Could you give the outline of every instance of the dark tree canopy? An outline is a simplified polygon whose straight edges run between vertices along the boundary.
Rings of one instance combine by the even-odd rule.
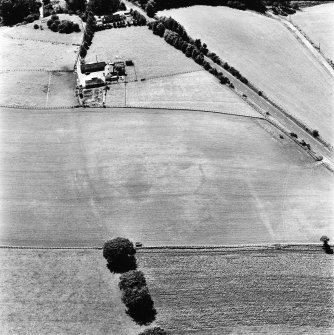
[[[120,7],[120,0],[90,0],[87,7],[90,10],[95,14],[98,15],[110,14],[116,12]]]
[[[112,240],[107,241],[104,245],[103,250],[103,257],[107,259],[108,265],[107,265],[110,271],[119,273],[126,272],[130,270],[136,270],[136,260],[134,256],[136,251],[132,242],[125,238],[118,237]]]
[[[145,325],[149,324],[154,321],[156,312],[153,301],[146,286],[138,289],[137,288],[133,289],[127,289],[123,291],[122,300],[125,305],[126,305],[127,309],[127,314],[133,318],[135,322],[141,325]]]
[[[18,23],[23,21],[25,17],[31,14],[39,14],[39,9],[41,5],[40,1],[34,0],[0,0],[0,14],[2,18],[5,25],[10,25]]]
[[[86,8],[86,0],[66,0],[67,6],[69,10],[76,11],[80,10],[78,11],[84,12]]]
[[[143,272],[134,270],[131,270],[121,275],[120,278],[119,286],[121,290],[125,290],[131,288],[131,289],[135,289],[135,288],[139,289],[145,286],[146,286],[146,281]]]

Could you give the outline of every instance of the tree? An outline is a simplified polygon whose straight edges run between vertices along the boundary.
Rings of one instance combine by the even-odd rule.
[[[103,257],[107,260],[108,264],[107,266],[111,272],[115,272],[120,273],[125,272],[136,269],[136,260],[134,256],[136,251],[132,242],[125,238],[118,237],[112,240],[107,241],[103,247]]]
[[[119,289],[124,290],[131,288],[131,289],[135,289],[135,288],[139,289],[146,286],[146,281],[143,272],[134,270],[132,270],[125,273],[120,276]]]
[[[168,335],[168,333],[163,329],[159,327],[153,327],[155,328],[151,328],[147,329],[139,334],[140,335]]]
[[[69,10],[76,11],[78,10],[84,12],[86,9],[86,0],[66,0],[67,7]]]
[[[101,15],[114,13],[115,12],[119,9],[120,5],[120,0],[90,0],[87,6],[87,9],[92,11],[93,12],[97,15]]]
[[[145,8],[146,11],[148,16],[150,17],[154,17],[157,11],[156,4],[157,3],[153,0],[149,0]]]
[[[160,22],[159,22],[153,26],[153,33],[161,37],[163,37],[165,30],[165,26]]]
[[[131,289],[127,289],[123,291],[122,298],[123,303],[127,306],[127,314],[133,318],[135,322],[141,325],[146,325],[151,323],[155,318],[156,312],[153,301],[146,286],[138,289],[137,288]]]
[[[319,137],[319,131],[317,130],[313,130],[312,133],[313,136],[315,137]]]
[[[186,49],[185,55],[188,57],[191,57],[195,48],[192,44],[189,43]]]
[[[39,8],[42,4],[36,0],[0,0],[0,14],[2,18],[5,25],[10,25],[15,24],[24,20],[24,18],[31,14],[38,14],[39,18]]]

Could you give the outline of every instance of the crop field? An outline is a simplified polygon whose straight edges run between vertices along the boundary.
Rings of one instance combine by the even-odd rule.
[[[334,38],[334,3],[329,3],[311,7],[305,8],[301,11],[299,11],[291,17],[292,22],[296,24],[300,28],[309,36],[314,43],[319,44],[321,49],[326,56],[333,60],[334,60],[334,46],[333,42]]]
[[[2,109],[1,116],[1,209],[0,244],[12,245],[63,246],[100,246],[107,237],[124,236],[147,245],[214,245],[244,243],[317,242],[320,235],[333,233],[333,175],[303,152],[296,145],[269,126],[265,120],[210,113],[106,108],[97,110],[91,109],[29,111],[16,109]]]
[[[259,252],[171,252],[139,252],[139,269],[144,271],[158,313],[157,321],[161,326],[175,334],[215,335],[220,334],[298,334],[331,335],[334,328],[333,291],[333,256],[325,255],[320,252],[277,252],[273,251]]]
[[[60,20],[68,20],[79,24],[81,32],[68,34],[63,34],[56,32],[51,31],[47,26],[47,22],[51,17],[51,16],[43,18],[27,24],[15,27],[7,28],[5,36],[15,39],[39,40],[49,42],[71,44],[76,44],[80,45],[82,41],[83,35],[82,25],[81,20],[78,16],[74,15],[62,14],[58,14]],[[35,23],[43,27],[43,30],[39,29],[34,29]]]
[[[75,77],[73,73],[69,72],[30,72],[20,71],[18,72],[12,72],[0,73],[0,104],[6,105],[19,106],[43,107],[58,106],[72,106],[78,103],[75,97]]]
[[[204,71],[196,72],[149,80],[142,82],[131,82],[126,85],[126,103],[130,106],[147,106],[152,107],[175,108],[206,110],[218,111],[219,112],[250,116],[261,117],[261,115],[253,109],[228,88],[222,85],[211,75]]]
[[[237,69],[260,89],[295,117],[303,122],[311,129],[317,129],[326,141],[333,143],[333,121],[334,79],[310,52],[280,22],[252,12],[244,12],[226,7],[192,6],[194,7],[182,8],[159,12],[160,15],[171,16],[181,23],[193,38],[198,38],[207,43],[209,50],[216,53],[224,60]]]
[[[125,308],[121,300],[121,293],[118,287],[119,276],[111,274],[106,267],[101,251],[67,251],[55,250],[51,251],[35,250],[2,250],[0,252],[0,264],[1,268],[0,279],[0,314],[1,334],[11,335],[42,334],[105,334],[138,335],[142,328],[136,325],[125,312]]]
[[[333,256],[325,255],[321,251],[307,252],[273,251],[241,252],[196,252],[192,251],[154,252],[138,251],[137,258],[139,267],[144,273],[158,313],[155,323],[167,329],[173,334],[215,335],[220,334],[298,334],[330,335],[333,328],[333,273],[332,268]],[[104,334],[137,335],[142,329],[138,326],[126,315],[124,306],[121,302],[118,286],[118,275],[111,275],[105,265],[101,250],[12,250],[0,249],[0,320],[2,332],[6,334]]]
[[[144,78],[156,77],[182,72],[201,70],[202,68],[191,59],[184,56],[181,51],[175,49],[169,45],[161,38],[155,35],[146,27],[129,27],[127,28],[106,30],[95,33],[93,41],[86,58],[87,62],[92,61],[96,61],[96,56],[99,61],[110,61],[117,60],[117,58],[126,60],[129,59],[133,60],[135,67],[138,80]]]
[[[37,69],[60,70],[72,70],[76,59],[79,48],[78,46],[62,44],[57,44],[49,42],[42,42],[31,40],[25,40],[13,39],[7,36],[6,33],[11,28],[5,27],[0,27],[0,70],[26,70]],[[21,28],[25,30],[29,28]]]

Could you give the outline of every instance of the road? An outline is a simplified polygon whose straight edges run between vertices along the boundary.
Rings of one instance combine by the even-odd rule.
[[[245,100],[249,102],[257,111],[266,116],[269,120],[277,123],[290,132],[293,132],[297,134],[299,139],[304,139],[306,143],[310,144],[312,150],[321,155],[334,167],[334,158],[332,150],[331,150],[326,147],[293,121],[283,114],[279,109],[274,106],[264,98],[260,96],[251,88],[234,77],[227,71],[222,67],[214,63],[208,58],[205,58],[211,65],[213,67],[220,71],[233,83],[235,90],[238,95],[246,95]],[[268,111],[270,115],[267,115]]]
[[[311,146],[312,151],[324,157],[324,161],[334,169],[334,158],[333,151],[321,143],[299,125],[291,119],[280,110],[263,97],[259,96],[257,92],[234,77],[222,67],[216,64],[209,58],[205,57],[205,60],[209,62],[212,66],[225,75],[233,84],[236,89],[233,90],[261,114],[265,116],[268,120],[277,124],[288,131],[296,134],[300,140],[303,140]],[[146,12],[141,8],[134,4],[126,0],[124,0],[127,7],[138,11],[144,15],[149,22],[154,21],[154,19],[147,16]],[[326,68],[330,68],[329,71],[333,71],[326,62],[324,64],[323,60],[316,57]],[[297,29],[294,30],[302,36],[301,38],[301,43],[308,42],[305,37],[301,35]],[[314,51],[307,46],[311,53]],[[291,33],[293,33],[292,28],[290,28]],[[307,41],[305,42],[302,38],[303,38]]]
[[[145,18],[146,18],[147,22],[152,22],[156,20],[154,18],[150,18],[144,10],[140,7],[134,4],[129,1],[125,0],[123,0],[123,1],[127,8],[135,10],[142,14]]]

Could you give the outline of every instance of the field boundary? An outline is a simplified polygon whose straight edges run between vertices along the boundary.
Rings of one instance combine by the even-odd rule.
[[[16,69],[4,70],[0,70],[0,74],[11,72],[61,72],[70,73],[74,73],[74,71],[73,70],[59,69],[52,69],[44,68],[41,68],[37,69]]]
[[[180,245],[148,246],[136,247],[137,252],[169,252],[173,251],[178,252],[178,251],[187,252],[205,252],[220,251],[224,252],[245,251],[268,251],[273,250],[282,251],[320,251],[323,246],[319,243],[278,243],[274,244],[247,244],[225,245]],[[79,247],[54,247],[32,246],[22,246],[0,245],[0,249],[30,250],[102,250],[103,246]]]
[[[0,104],[0,108],[16,109],[33,110],[46,110],[69,109],[83,109],[83,112],[92,112],[94,113],[93,109],[98,109],[102,110],[111,109],[145,109],[145,110],[149,109],[154,110],[181,111],[198,112],[218,114],[235,116],[256,119],[265,120],[264,116],[256,116],[240,114],[232,113],[201,109],[195,109],[172,107],[155,107],[145,106],[125,105],[127,106],[121,105],[107,105],[104,107],[99,106],[93,107],[83,107],[79,105],[65,106],[53,106],[55,107],[49,106],[45,107],[41,106],[30,106],[24,105],[26,106],[4,105]]]
[[[35,39],[29,38],[23,38],[10,36],[8,33],[4,33],[5,36],[11,39],[16,40],[31,41],[35,41],[40,42],[49,43],[57,45],[68,45],[75,46],[79,46],[82,44],[76,43],[71,43],[55,41]]]
[[[181,72],[177,72],[170,74],[162,75],[150,76],[143,78],[142,78],[135,80],[126,81],[126,83],[131,83],[143,81],[143,82],[156,79],[171,77],[186,74],[200,72],[207,72],[203,69],[199,69],[197,70],[192,70]]]

